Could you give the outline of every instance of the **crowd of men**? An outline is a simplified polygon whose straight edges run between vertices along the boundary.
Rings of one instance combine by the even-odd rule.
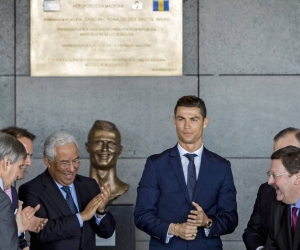
[[[8,127],[0,131],[0,249],[46,250],[95,250],[95,235],[104,238],[110,238],[116,229],[116,220],[107,208],[108,202],[124,192],[130,187],[116,176],[115,169],[103,180],[98,182],[93,178],[79,175],[80,159],[77,142],[74,136],[64,131],[59,131],[48,136],[44,144],[43,159],[46,167],[45,171],[20,187],[18,191],[12,185],[15,180],[22,179],[31,163],[34,135],[25,129],[14,127]],[[204,101],[196,96],[184,96],[178,100],[174,110],[173,120],[179,142],[173,147],[161,153],[148,157],[138,186],[134,220],[136,227],[150,235],[149,250],[223,250],[221,236],[233,232],[238,224],[236,193],[230,162],[205,148],[203,142],[203,133],[209,122]],[[282,130],[274,138],[274,153],[270,156],[271,162],[267,172],[268,182],[260,186],[250,219],[243,234],[243,240],[247,250],[300,250],[300,223],[297,223],[300,204],[300,129],[290,127]],[[91,134],[103,135],[94,128],[104,125],[97,121],[89,133],[86,149],[90,153],[91,165],[95,165],[100,160],[104,170],[107,165],[108,154],[103,158],[97,155],[97,147],[110,147],[107,139],[94,142]],[[114,157],[112,166],[116,166],[116,159],[122,151],[122,147],[111,144],[110,149]],[[27,229],[30,233],[30,244],[28,245],[24,235]],[[111,140],[120,142],[120,135],[113,134]],[[97,177],[97,166],[92,172]]]

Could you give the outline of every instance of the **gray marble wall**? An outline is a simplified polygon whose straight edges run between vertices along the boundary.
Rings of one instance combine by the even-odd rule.
[[[180,77],[124,77],[46,78],[30,77],[29,48],[30,27],[29,22],[29,0],[0,1],[0,127],[15,125],[26,128],[36,134],[34,160],[25,179],[17,183],[18,186],[34,177],[45,169],[42,160],[42,145],[47,135],[55,131],[64,129],[76,135],[79,143],[83,162],[80,170],[81,174],[88,175],[89,162],[84,147],[88,130],[96,119],[110,120],[118,126],[122,135],[123,152],[118,162],[118,175],[131,185],[131,189],[114,203],[122,204],[126,203],[135,204],[136,188],[142,172],[146,157],[172,146],[176,143],[176,136],[172,121],[172,112],[177,99],[186,94],[198,95],[206,101],[210,121],[205,131],[204,143],[207,148],[231,160],[238,195],[239,225],[234,233],[223,237],[224,249],[245,250],[241,237],[252,210],[258,186],[266,180],[265,172],[268,168],[273,136],[280,130],[288,126],[300,127],[299,109],[300,77],[300,29],[300,1],[260,0],[184,0],[184,75]],[[148,250],[148,236],[136,229],[136,250]]]

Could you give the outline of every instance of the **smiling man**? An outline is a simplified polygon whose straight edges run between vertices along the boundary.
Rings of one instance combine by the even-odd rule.
[[[33,141],[35,140],[36,136],[28,131],[28,130],[14,126],[10,126],[3,129],[1,131],[14,137],[23,144],[27,153],[26,159],[24,160],[23,165],[22,165],[18,175],[18,179],[23,179],[27,170],[27,169],[31,164],[31,158],[33,154]],[[13,186],[9,186],[5,191],[5,192],[9,197],[12,203],[12,208],[14,212],[18,207],[18,195],[15,187]],[[29,247],[23,233],[19,237],[19,247],[23,249],[24,250],[29,250]]]
[[[147,160],[144,171],[137,190],[137,198],[134,219],[136,226],[151,236],[149,250],[186,250],[190,249],[213,250],[222,250],[221,235],[232,233],[235,229],[238,223],[236,196],[236,191],[229,161],[206,149],[203,145],[203,132],[208,123],[205,104],[202,99],[195,96],[184,96],[178,100],[175,107],[173,120],[178,139],[178,144],[160,154],[150,156]]]
[[[95,179],[101,187],[106,182],[110,183],[111,193],[110,200],[113,200],[124,193],[129,189],[129,185],[120,180],[117,175],[117,160],[122,151],[123,147],[121,145],[121,136],[119,131],[116,126],[112,123],[107,121],[97,120],[92,127],[88,135],[88,141],[85,145],[86,149],[90,156],[90,177]]]
[[[300,148],[292,146],[288,146],[274,152],[271,156],[271,162],[268,173],[269,178],[267,183],[276,189],[276,199],[273,203],[271,217],[271,226],[267,242],[267,246],[262,249],[269,250],[287,250],[285,249],[296,250],[300,249],[300,223],[298,217],[300,205]]]
[[[18,211],[15,218],[14,214],[9,197],[5,194],[4,190],[10,187],[20,174],[20,170],[26,157],[26,152],[24,147],[17,139],[12,136],[5,133],[0,133],[0,226],[0,249],[18,250],[22,249],[18,247],[18,233],[22,233],[29,228],[31,224],[34,224],[35,219],[34,214],[39,208],[38,204],[34,209],[29,207],[22,209],[22,203],[23,202],[19,201],[18,206]]]
[[[77,174],[80,166],[80,160],[77,143],[74,136],[64,131],[54,133],[47,138],[44,145],[44,163],[47,168],[44,172],[32,180],[22,185],[19,190],[19,197],[24,201],[24,205],[35,204],[42,204],[37,216],[48,218],[48,222],[41,233],[31,233],[30,246],[31,250],[53,249],[60,250],[73,249],[90,250],[95,249],[95,234],[103,238],[111,237],[115,229],[116,225],[115,219],[110,212],[106,210],[106,206],[109,200],[110,194],[110,186],[107,182],[102,186],[100,191],[99,186],[94,179],[82,176]]]

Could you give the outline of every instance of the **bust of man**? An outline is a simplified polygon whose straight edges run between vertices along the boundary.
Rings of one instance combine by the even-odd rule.
[[[95,179],[101,187],[107,182],[109,182],[111,187],[111,195],[110,200],[113,200],[124,193],[129,189],[129,184],[125,183],[118,178],[116,168],[117,161],[118,157],[121,153],[123,148],[121,145],[121,136],[119,131],[116,126],[112,123],[107,121],[97,120],[94,124],[89,132],[88,137],[88,141],[85,145],[86,149],[90,156],[90,177]]]

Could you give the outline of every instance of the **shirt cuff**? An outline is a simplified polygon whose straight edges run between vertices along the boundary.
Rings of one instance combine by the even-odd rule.
[[[170,240],[170,239],[174,237],[174,235],[168,234],[169,229],[171,225],[172,224],[170,224],[168,229],[165,243],[168,244]]]
[[[263,249],[263,246],[259,246],[256,250],[260,250]]]
[[[83,225],[83,221],[80,215],[80,213],[77,213],[76,215],[78,219],[78,221],[80,225],[81,228]]]
[[[101,218],[98,218],[97,214],[94,215],[94,216],[96,219],[96,224],[99,225],[101,221],[106,215],[105,213]]]

